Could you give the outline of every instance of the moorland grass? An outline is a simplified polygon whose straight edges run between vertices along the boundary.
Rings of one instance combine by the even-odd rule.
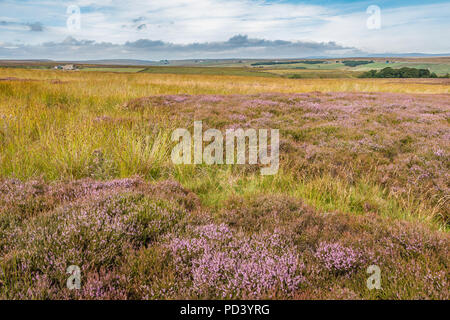
[[[435,93],[448,93],[450,87],[442,81],[418,83],[405,81],[383,80],[292,80],[243,77],[195,75],[165,75],[90,73],[3,69],[0,78],[10,78],[0,82],[1,96],[1,141],[0,176],[6,178],[11,177],[27,180],[40,177],[46,180],[67,180],[91,177],[104,180],[139,175],[151,180],[174,177],[199,194],[206,205],[219,206],[233,193],[244,194],[263,192],[287,193],[305,199],[309,204],[326,211],[336,210],[360,214],[365,211],[364,206],[375,207],[384,215],[403,218],[413,217],[425,221],[435,221],[447,203],[442,194],[432,201],[424,200],[416,193],[417,199],[406,194],[398,199],[390,194],[390,188],[380,184],[380,180],[371,180],[371,174],[376,177],[377,158],[356,160],[371,165],[357,170],[367,170],[356,182],[331,176],[326,166],[334,163],[325,163],[321,174],[310,174],[301,178],[286,164],[274,180],[261,178],[254,174],[219,166],[208,168],[202,166],[186,168],[174,167],[169,160],[172,146],[170,135],[175,128],[191,125],[183,112],[167,112],[167,107],[151,105],[143,108],[127,108],[127,102],[142,96],[169,94],[247,94],[272,91],[291,92],[316,91],[377,91]],[[331,137],[342,143],[363,137],[361,128],[349,130],[344,127],[325,132],[321,122],[316,129],[298,130],[298,126],[317,125],[304,119],[302,111],[296,116],[282,110],[277,111],[265,106],[268,112],[277,115],[276,126],[295,143],[319,143],[316,137],[329,142]],[[231,120],[224,121],[219,106],[213,114],[198,115],[212,127],[222,126]],[[399,152],[388,148],[380,151],[383,157],[392,157]],[[377,121],[385,122],[389,114],[377,113]],[[222,107],[234,110],[234,104]],[[356,171],[356,163],[347,170]],[[229,112],[247,112],[241,109]],[[294,160],[294,170],[299,170]],[[401,123],[393,121],[391,126]],[[250,113],[247,118],[256,117]],[[307,165],[311,169],[315,166]]]
[[[448,260],[448,152],[449,85],[442,79],[422,81],[385,79],[297,80],[235,76],[162,74],[130,74],[0,69],[0,267],[0,298],[53,299],[198,298],[365,298],[369,299],[448,298],[445,275]],[[230,126],[280,128],[280,171],[274,176],[260,176],[258,166],[173,165],[170,159],[172,130],[179,127],[192,129],[194,119],[203,120],[205,126],[224,130]],[[385,278],[382,292],[367,291],[365,266],[372,263],[382,264]],[[72,293],[65,288],[66,265],[79,264],[84,271],[83,290]],[[228,256],[230,264],[242,266],[237,270],[216,265],[213,259]],[[257,286],[233,287],[241,274]],[[273,265],[261,263],[261,253],[279,262]],[[279,274],[276,282],[264,276],[271,272]],[[242,245],[237,259],[232,249]],[[338,252],[338,256],[325,254],[331,249]],[[212,258],[204,253],[209,250],[218,256]],[[207,280],[192,275],[207,274]]]

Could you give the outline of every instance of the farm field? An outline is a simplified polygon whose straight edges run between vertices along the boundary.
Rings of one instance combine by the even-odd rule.
[[[363,72],[352,71],[348,71],[339,69],[320,69],[322,70],[314,69],[305,68],[307,69],[290,68],[292,69],[267,69],[266,72],[286,77],[292,77],[304,79],[332,79],[351,78],[355,79],[359,76],[363,74]]]
[[[270,67],[270,69],[167,67],[120,68],[93,68],[86,72],[0,68],[0,268],[0,299],[450,299],[448,267],[449,260],[450,184],[450,79],[354,79],[341,71],[342,79],[292,79],[281,77],[292,72]],[[267,128],[280,130],[280,169],[274,176],[262,176],[256,165],[174,165],[171,160],[171,133],[178,128],[193,130],[194,120],[202,120],[204,129]],[[84,275],[82,290],[71,291],[66,288],[67,265],[79,265]],[[367,267],[371,265],[381,266],[383,290],[367,290]],[[307,77],[320,77],[320,72],[337,72],[330,67]],[[294,72],[300,74],[311,71],[299,69]]]
[[[76,64],[80,71],[92,71],[123,73],[121,72],[132,73],[174,74],[197,75],[244,76],[249,77],[280,77],[308,79],[328,79],[359,78],[365,71],[374,70],[380,70],[387,67],[398,69],[405,67],[411,68],[426,69],[438,76],[443,77],[450,73],[450,60],[447,56],[437,58],[364,58],[299,60],[241,60],[226,59],[222,60],[199,60],[147,61],[130,60],[126,62],[130,65],[115,65],[111,63],[121,63],[113,60],[100,62],[81,62]],[[4,60],[0,62],[0,67],[9,68],[22,68],[42,70],[51,69],[55,66],[65,64],[52,61],[45,62]],[[344,65],[343,61],[372,61],[374,62],[352,67]],[[307,63],[316,61],[321,63]],[[133,62],[140,65],[132,65]]]
[[[221,68],[217,67],[149,67],[141,71],[145,73],[166,74],[188,74],[211,75],[218,75],[241,76],[266,77],[274,77],[277,76],[270,73],[264,72],[257,70],[253,70],[249,68],[245,68],[225,67]]]

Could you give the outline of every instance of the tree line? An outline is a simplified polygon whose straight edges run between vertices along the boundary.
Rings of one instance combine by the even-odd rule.
[[[369,61],[351,60],[346,60],[341,62],[348,67],[355,67],[361,65],[369,64],[374,62],[373,60]]]
[[[379,71],[375,70],[371,70],[363,73],[359,78],[438,78],[435,72],[431,72],[427,69],[420,69],[405,67],[396,69],[389,67],[387,67]],[[449,73],[445,76],[440,78],[449,78]]]

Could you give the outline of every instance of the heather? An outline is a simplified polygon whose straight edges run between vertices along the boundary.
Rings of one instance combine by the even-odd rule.
[[[177,293],[196,298],[260,298],[274,296],[278,294],[282,297],[290,297],[304,280],[301,274],[302,269],[298,255],[293,246],[287,240],[283,240],[277,232],[270,234],[251,236],[244,236],[232,231],[226,224],[209,224],[188,229],[186,238],[180,238],[175,235],[169,235],[170,242],[167,246],[174,260],[176,272],[183,275],[177,285]]]
[[[123,278],[115,269],[128,254],[153,243],[170,230],[174,229],[189,211],[172,200],[175,193],[165,198],[158,197],[155,188],[166,192],[177,188],[183,192],[183,188],[174,182],[168,181],[156,186],[147,186],[139,179],[124,180],[99,183],[91,180],[81,181],[75,185],[58,185],[49,187],[43,192],[50,210],[25,219],[21,217],[27,210],[20,210],[3,219],[0,247],[2,258],[2,266],[6,275],[2,287],[3,294],[9,298],[61,298],[69,294],[64,281],[67,277],[65,272],[68,265],[78,265],[88,276],[92,275],[93,281],[103,273],[107,276]],[[104,298],[104,294],[111,294],[108,289],[103,293],[103,279],[99,278],[99,293],[95,296],[83,291],[83,298]],[[28,186],[15,182],[9,192],[13,194],[20,190],[26,190]],[[36,199],[40,195],[31,193],[27,197]],[[85,291],[89,288],[92,284],[88,282]],[[120,292],[122,288],[110,289]],[[35,281],[40,285],[34,286]]]
[[[0,299],[393,299],[448,299],[449,198],[450,104],[447,79],[415,79],[301,80],[201,75],[107,74],[1,69],[0,94]],[[169,157],[173,144],[169,136],[176,127],[192,130],[194,120],[202,120],[204,129],[214,128],[223,131],[230,128],[280,129],[280,169],[275,176],[260,176],[260,165],[174,165]],[[366,288],[367,269],[372,264],[381,268],[382,290],[370,290]],[[72,264],[81,268],[81,290],[70,290],[66,287],[67,269]]]
[[[374,214],[361,215],[319,212],[296,198],[261,194],[247,201],[241,197],[234,197],[220,210],[208,209],[198,204],[196,196],[174,181],[148,183],[138,177],[101,183],[91,180],[47,185],[43,182],[42,193],[29,193],[29,199],[46,198],[47,209],[23,217],[25,210],[18,210],[10,215],[21,217],[2,222],[2,236],[0,249],[2,273],[0,292],[2,298],[17,299],[239,299],[360,299],[364,298],[401,299],[448,299],[448,284],[449,238],[447,233],[432,229],[420,223],[395,220]],[[367,266],[377,264],[383,271],[383,291],[369,291],[365,286]],[[82,271],[82,289],[71,291],[65,287],[67,276],[65,272],[68,265],[79,265]],[[9,195],[31,187],[5,181],[10,184]],[[258,217],[259,224],[251,224],[253,217]]]

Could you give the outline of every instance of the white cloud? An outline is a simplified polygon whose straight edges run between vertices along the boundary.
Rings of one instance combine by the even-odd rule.
[[[413,6],[393,9],[385,9],[381,8],[381,28],[371,30],[366,27],[366,23],[368,16],[365,12],[336,16],[330,18],[328,22],[313,32],[315,39],[319,41],[327,41],[331,38],[345,45],[353,45],[358,47],[365,51],[374,53],[399,52],[450,53],[450,42],[442,35],[450,33],[450,23],[447,16],[450,11],[450,3],[445,4],[440,4]]]
[[[447,16],[450,11],[450,4],[428,4],[392,9],[382,9],[382,28],[378,30],[367,30],[366,25],[367,15],[365,11],[344,14],[342,8],[281,2],[269,2],[261,0],[160,0],[138,1],[100,0],[60,1],[40,0],[26,3],[9,0],[0,1],[1,21],[18,23],[14,25],[0,25],[0,41],[11,44],[29,44],[37,45],[47,42],[59,42],[69,36],[81,39],[118,44],[145,39],[159,40],[180,44],[199,42],[224,41],[237,34],[245,34],[252,38],[273,40],[280,39],[292,41],[312,41],[325,42],[334,41],[345,46],[357,47],[369,52],[377,53],[386,52],[428,52],[433,53],[450,52],[450,43],[441,36],[450,32],[450,23]],[[75,32],[68,30],[66,26],[67,15],[66,11],[68,4],[78,4],[81,8],[81,29]],[[42,23],[43,32],[30,32],[28,25]]]
[[[269,4],[265,1],[239,0],[153,0],[151,1],[80,1],[76,2],[82,9],[82,29],[77,33],[77,37],[95,40],[106,40],[116,43],[136,40],[142,38],[160,39],[181,43],[189,43],[195,41],[205,41],[224,40],[238,33],[245,33],[250,35],[272,39],[278,39],[288,35],[293,39],[297,38],[295,30],[290,30],[293,25],[302,23],[305,19],[321,20],[321,16],[325,15],[329,10],[323,7],[306,5],[279,3]],[[49,29],[48,33],[41,41],[55,40],[63,38],[70,33],[65,28],[66,15],[64,5],[60,3],[54,5],[50,2],[37,1],[27,6],[35,6],[39,11],[44,7],[48,10],[47,14],[53,14],[60,25],[53,29]],[[132,21],[139,17],[143,18],[139,25],[145,23],[147,27],[144,33],[136,29],[137,25]],[[37,43],[39,39],[33,38],[25,34],[20,34],[33,43]],[[23,5],[17,4],[17,12],[23,10]],[[274,29],[285,34],[274,34]],[[83,8],[93,9],[86,12]]]

